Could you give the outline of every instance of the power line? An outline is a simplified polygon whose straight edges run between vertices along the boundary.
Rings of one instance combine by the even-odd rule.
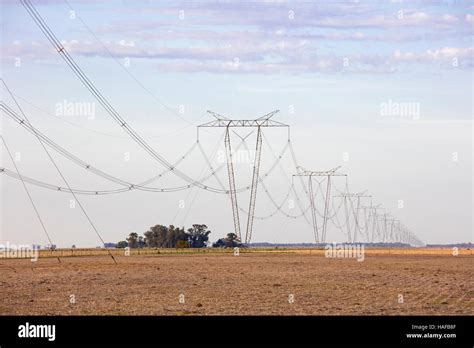
[[[289,184],[289,189],[285,197],[280,204],[277,203],[266,186],[261,178],[259,182],[268,198],[269,198],[271,203],[275,206],[276,210],[271,213],[264,216],[258,216],[254,214],[254,219],[264,220],[274,216],[278,212],[289,218],[298,218],[302,216],[306,213],[307,209],[301,209],[302,214],[298,215],[294,215],[287,213],[282,210],[282,207],[289,197],[292,191],[296,194],[296,197],[299,201],[299,198],[294,188],[293,177]],[[274,164],[272,168],[278,165],[281,170],[286,178],[288,178],[281,164],[281,160],[289,147],[289,140],[283,150],[278,157],[271,146],[267,140],[266,136],[262,132],[262,137],[265,143],[269,148],[271,153],[275,160]],[[245,140],[250,134],[243,138],[238,133],[234,132],[238,137],[242,139],[244,146],[245,150],[250,154],[250,149],[249,149]],[[248,215],[250,210],[245,210],[239,206],[239,210]]]
[[[68,182],[51,155],[44,144],[41,138],[35,133],[36,136],[42,147],[45,152],[58,173],[70,191],[74,199],[78,204],[84,215],[88,221],[95,233],[98,237],[104,246],[105,248],[105,242],[82,204],[75,194],[72,190]],[[5,87],[8,92],[18,108],[26,121],[26,122],[30,123],[28,118],[5,82],[2,77],[1,80]],[[109,249],[107,248],[108,253],[116,265],[116,261]]]
[[[67,0],[63,0],[66,4],[70,9],[70,10],[74,11],[76,17],[88,31],[104,49],[107,53],[127,74],[133,80],[148,94],[157,102],[162,106],[169,111],[174,115],[178,117],[183,121],[189,125],[185,128],[192,126],[192,123],[183,117],[178,113],[174,109],[163,102],[151,91],[141,82],[138,79],[133,73],[122,64],[108,48],[100,39],[95,33],[86,23],[79,14],[77,14],[74,8],[70,4]]]
[[[197,143],[199,148],[200,148],[202,154],[205,158],[206,165],[207,164],[210,168],[212,173],[213,171],[214,173],[214,169],[211,164],[211,160],[207,157],[203,148],[200,141],[199,140],[195,143]],[[197,197],[199,191],[196,191],[195,195],[194,196],[191,200],[191,202],[188,206],[188,208],[182,220],[183,224],[189,213],[193,204]],[[213,159],[214,155],[218,152],[218,149],[224,135],[222,135],[218,140],[214,149],[212,152],[211,156]],[[191,194],[193,188],[191,188],[187,193],[185,200],[187,200]],[[179,214],[180,210],[179,207],[175,215],[172,220],[174,222]],[[206,168],[206,166],[205,165],[201,172],[201,176],[203,174]],[[221,185],[223,188],[223,186],[219,179],[218,181]],[[217,178],[219,177],[215,176],[217,180]]]
[[[47,238],[49,242],[51,247],[54,245],[50,236],[48,232],[41,216],[26,184],[22,176],[9,148],[3,135],[0,134],[0,137],[9,156],[13,165],[14,165],[16,172],[21,181],[25,191],[29,199],[37,217]],[[57,261],[61,262],[59,256]]]
[[[228,118],[213,112],[208,112],[217,119],[197,127],[199,140],[199,127],[226,127],[225,139],[229,188],[225,188],[216,173],[199,142],[197,143],[211,171],[210,176],[195,180],[169,162],[152,147],[132,128],[92,82],[71,56],[39,13],[29,0],[20,0],[30,16],[71,70],[80,81],[101,105],[110,117],[116,121],[126,134],[158,162],[166,168],[166,173],[171,172],[189,184],[180,187],[160,189],[147,187],[140,185],[136,186],[91,166],[65,150],[35,129],[26,117],[14,98],[15,102],[26,120],[16,117],[14,112],[2,102],[2,110],[37,137],[48,156],[67,185],[67,191],[72,193],[93,228],[101,239],[100,235],[82,206],[75,196],[77,190],[72,190],[48,151],[45,145],[47,145],[70,160],[93,173],[124,186],[125,188],[107,191],[117,193],[123,190],[140,189],[152,191],[169,192],[193,188],[200,188],[211,192],[229,194],[231,199],[235,233],[241,238],[239,212],[240,208],[237,202],[237,193],[245,191],[250,189],[250,196],[245,243],[249,243],[252,236],[253,220],[255,216],[256,199],[258,184],[261,184],[273,204],[277,207],[277,211],[282,211],[263,183],[263,179],[268,175],[261,177],[259,170],[263,141],[262,127],[287,127],[288,133],[288,146],[290,150],[295,168],[299,168],[289,135],[289,126],[271,119],[277,111],[268,114],[253,120],[237,120]],[[230,127],[257,127],[256,153],[251,185],[240,189],[236,189],[230,135]],[[331,182],[330,175],[328,177],[323,216],[323,225],[321,240],[325,240],[328,220],[336,217],[342,205],[345,207],[349,241],[356,241],[358,229],[362,234],[362,227],[359,221],[359,215],[360,197],[357,197],[357,206],[354,211],[354,205],[350,195],[346,189],[340,207],[331,215],[329,215]],[[310,175],[309,188],[305,186],[304,181],[300,178],[303,189],[309,196],[316,241],[319,241],[318,230],[316,219],[317,214],[321,215],[315,203],[316,196],[319,192],[314,193],[313,182]],[[390,234],[389,238],[400,240],[407,238],[413,238],[408,230],[398,222],[392,221],[389,233],[385,227],[384,236]],[[18,178],[24,182],[28,180],[41,186],[49,188],[47,184],[4,169],[0,171],[10,176]],[[351,237],[350,220],[350,214],[347,205],[348,197],[354,218],[354,235]],[[303,216],[309,222],[292,181],[290,188],[295,194]],[[124,70],[146,91],[161,103],[129,70]],[[221,188],[206,185],[205,181],[214,175]],[[368,238],[368,223],[366,210],[364,210],[365,223],[364,228]],[[100,40],[80,17],[78,17],[83,24],[100,43]],[[107,47],[102,43],[105,49],[117,63],[119,63]],[[318,182],[320,192],[323,197],[321,182]],[[281,164],[277,158],[275,165]],[[334,201],[330,203],[334,211]],[[72,9],[69,3],[65,0],[66,4]],[[90,191],[82,190],[85,194]],[[62,187],[57,187],[60,192]],[[385,226],[387,221],[385,216]]]
[[[33,5],[27,0],[21,0],[21,2],[31,17],[58,53],[78,78],[94,97],[95,97],[105,110],[134,141],[146,151],[149,155],[166,168],[171,169],[174,174],[190,184],[190,185],[211,191],[220,192],[220,189],[207,186],[201,182],[193,179],[181,171],[175,168],[162,156],[151,147],[124,119],[95,86],[74,60],[52,31]]]
[[[102,131],[84,126],[80,124],[70,121],[52,113],[39,106],[27,99],[15,93],[12,94],[25,103],[39,111],[44,114],[56,119],[73,127],[85,130],[89,132],[108,137],[112,138],[121,139],[128,139],[129,137],[125,135],[121,135],[113,134]],[[144,136],[145,139],[149,139],[162,138],[165,136],[169,136],[174,135],[188,128],[190,128],[187,126],[170,132],[151,136]],[[200,118],[204,118],[202,117],[206,115],[203,113]]]
[[[96,195],[121,193],[136,189],[145,191],[158,192],[175,192],[190,189],[192,185],[185,185],[174,187],[159,187],[145,186],[161,178],[172,171],[184,160],[189,156],[196,147],[203,147],[198,141],[192,145],[190,149],[168,168],[156,175],[140,183],[134,183],[121,179],[99,169],[75,155],[59,145],[32,125],[31,123],[27,122],[12,109],[2,101],[0,101],[0,109],[9,117],[36,137],[38,136],[42,139],[44,143],[67,159],[84,169],[107,180],[118,184],[125,187],[121,189],[103,190],[95,190],[73,189],[74,192],[80,194],[89,194]],[[50,184],[31,179],[32,183],[43,187],[65,192],[69,192],[68,188]],[[226,163],[224,163],[216,168],[211,168],[211,173],[199,179],[203,184],[213,176],[218,179],[217,173],[225,167]],[[266,173],[262,176],[261,181],[265,180],[274,169],[278,163],[279,159],[277,159]],[[235,189],[238,193],[250,190],[250,185]],[[226,194],[230,193],[227,189],[223,188],[218,191],[208,190],[217,193]],[[9,176],[16,177],[13,175],[9,175],[8,171],[3,172]],[[237,149],[242,145],[242,142],[238,144]],[[287,150],[284,147],[281,155]],[[207,191],[208,186],[204,186]]]
[[[199,138],[199,128],[225,128],[225,138],[224,143],[225,145],[229,184],[229,190],[231,202],[234,226],[234,231],[238,238],[242,240],[237,193],[235,181],[234,162],[231,144],[230,128],[257,128],[257,134],[255,154],[251,187],[247,220],[247,226],[245,236],[245,244],[249,244],[252,236],[253,223],[256,203],[256,198],[259,179],[260,164],[262,147],[262,128],[273,127],[284,127],[289,129],[289,126],[280,122],[270,119],[280,110],[275,110],[256,119],[231,119],[212,111],[207,111],[216,119],[198,126],[198,140]],[[244,142],[246,140],[241,138]]]
[[[325,241],[327,227],[331,185],[331,176],[348,176],[345,174],[336,173],[340,167],[335,168],[327,171],[312,171],[299,167],[296,176],[303,177],[308,177],[309,194],[310,196],[312,215],[313,223],[313,227],[315,238],[316,243],[323,242]],[[313,177],[321,177],[327,177],[327,186],[326,195],[324,196],[325,202],[324,209],[323,222],[321,234],[321,240],[319,240],[318,231],[317,219],[316,214],[315,194],[313,192]],[[322,184],[318,183],[320,190]]]

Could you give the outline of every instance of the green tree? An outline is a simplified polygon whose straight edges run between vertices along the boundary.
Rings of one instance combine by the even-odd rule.
[[[150,227],[149,231],[148,231],[144,233],[145,239],[144,237],[145,244],[149,247],[167,247],[167,237],[168,229],[166,226],[160,225],[157,225]]]
[[[138,247],[138,243],[139,239],[138,234],[135,232],[131,232],[133,233],[130,233],[128,238],[126,239],[130,248],[136,248]]]
[[[210,232],[205,224],[193,224],[193,227],[188,229],[188,234],[187,232],[189,246],[192,248],[203,248],[207,246],[207,244],[209,237]]]
[[[126,248],[128,245],[129,244],[125,241],[119,241],[116,246],[116,248]]]
[[[212,247],[217,248],[223,248],[225,247],[225,243],[224,238],[221,238],[216,241],[216,242],[212,244]]]
[[[172,225],[170,225],[168,229],[168,231],[167,238],[169,247],[187,247],[188,236],[184,229],[184,227],[182,228],[177,228]]]
[[[147,247],[157,247],[156,238],[155,240],[154,234],[151,226],[150,230],[144,233],[144,240]]]
[[[155,239],[156,237],[158,247],[160,247],[164,248],[169,247],[168,242],[168,227],[167,227],[163,225],[158,225],[154,227],[158,227],[154,230]]]
[[[213,247],[230,248],[239,247],[243,247],[243,245],[238,237],[235,233],[228,233],[226,237],[218,240],[213,244]]]
[[[178,228],[172,225],[168,227],[161,225],[157,225],[150,227],[149,231],[144,233],[144,242],[146,246],[151,247],[173,248],[176,247],[179,241],[183,241],[187,242],[188,238],[184,228]]]

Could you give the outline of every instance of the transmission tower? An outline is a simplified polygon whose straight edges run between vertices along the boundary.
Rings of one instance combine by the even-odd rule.
[[[78,79],[110,116],[133,141],[166,169],[163,173],[172,173],[186,182],[186,185],[173,188],[161,188],[145,186],[163,175],[162,174],[138,184],[130,183],[115,177],[96,168],[78,158],[54,142],[31,125],[28,118],[11,93],[10,94],[21,113],[20,117],[5,104],[0,101],[0,109],[33,134],[37,139],[64,182],[66,187],[48,184],[22,175],[17,169],[16,173],[0,167],[0,172],[19,179],[24,183],[29,183],[58,191],[70,192],[78,203],[81,209],[95,232],[102,242],[102,238],[80,201],[76,198],[76,194],[105,194],[125,192],[133,189],[137,189],[154,192],[170,192],[179,191],[195,187],[216,193],[230,194],[232,206],[235,234],[241,239],[241,233],[237,193],[250,189],[250,197],[245,241],[247,245],[251,241],[258,184],[262,145],[262,127],[285,127],[289,130],[289,126],[271,119],[278,111],[277,110],[253,120],[232,120],[211,111],[207,111],[216,119],[198,127],[199,138],[199,127],[226,127],[224,140],[225,144],[229,182],[229,191],[219,182],[221,189],[209,186],[203,183],[217,172],[210,166],[212,174],[197,180],[187,175],[176,167],[186,155],[176,162],[172,164],[156,150],[137,132],[128,123],[84,72],[67,50],[63,42],[58,39],[48,24],[29,0],[20,0],[23,6],[55,50]],[[243,189],[236,189],[234,167],[232,157],[231,141],[229,127],[252,127],[257,128],[256,150],[251,187]],[[67,180],[46,147],[46,145],[66,158],[95,174],[124,187],[112,190],[82,190],[72,189]],[[310,176],[311,204],[316,241],[319,241],[316,212],[311,176],[328,176],[327,191],[326,195],[321,238],[323,242],[326,237],[331,181],[331,176],[344,174],[335,174],[338,168],[325,172],[310,172],[302,169],[298,176]],[[359,223],[359,214],[360,198],[365,197],[362,193],[349,195],[347,191],[343,195],[349,233],[349,241],[357,239],[357,230],[361,231]],[[383,214],[383,239],[402,241],[407,240],[419,244],[423,243],[396,219],[387,219],[387,214]],[[352,199],[350,199],[355,221],[355,230],[352,238],[351,234],[347,206],[347,198],[357,197],[357,207],[354,212]],[[299,170],[294,151],[288,136],[288,145],[298,173]],[[373,232],[375,230],[378,216],[375,207]],[[279,211],[282,205],[276,204],[269,194],[270,199]],[[303,209],[301,208],[303,217],[309,222]],[[366,221],[365,228],[367,233],[368,222],[365,214]],[[291,187],[300,202],[293,185]],[[389,234],[387,223],[391,221]],[[262,185],[267,194],[267,189]]]
[[[376,217],[377,219],[377,210],[379,209],[383,209],[380,204],[378,205],[373,205],[372,202],[368,205],[360,205],[359,209],[364,211],[364,216],[365,222],[364,227],[365,233],[367,237],[367,241],[370,242],[374,240],[375,233],[377,228],[376,221],[377,223]],[[372,234],[372,238],[370,238],[370,225],[369,227],[370,222],[372,224],[372,228],[371,230]]]
[[[357,239],[357,232],[360,228],[358,214],[360,207],[360,202],[361,198],[372,198],[372,195],[365,195],[365,191],[358,193],[343,193],[333,197],[342,197],[344,201],[344,205],[345,207],[347,220],[348,238],[350,243],[354,242],[355,243]],[[351,238],[351,231],[349,221],[349,212],[347,206],[347,199],[351,199],[356,198],[356,206],[353,210],[355,224],[354,229],[354,234]],[[353,205],[352,200],[351,201],[351,206]]]
[[[391,214],[387,213],[383,214],[384,240],[385,242],[389,242],[391,243],[395,241],[394,236],[394,232],[398,220],[395,218],[391,217]],[[390,217],[392,218],[387,218]]]
[[[372,237],[371,241],[372,243],[375,239],[374,238],[376,233],[379,234],[380,234],[380,228],[378,227],[377,220],[378,215],[377,211],[379,210],[383,210],[385,208],[382,208],[380,204],[375,206],[371,204],[370,207],[368,207],[372,212]]]
[[[245,244],[249,244],[252,236],[253,223],[259,175],[262,145],[262,128],[267,127],[287,127],[289,132],[289,126],[280,122],[270,119],[280,110],[276,110],[265,115],[253,120],[247,119],[230,119],[212,111],[207,111],[216,119],[212,121],[198,126],[198,138],[199,136],[199,128],[206,127],[213,127],[226,128],[224,141],[225,145],[229,184],[229,192],[231,200],[234,226],[234,230],[239,239],[242,240],[239,211],[235,181],[235,176],[232,151],[231,145],[230,128],[242,128],[246,127],[257,128],[256,148],[252,179],[246,232],[245,237]]]
[[[315,239],[316,244],[320,242],[324,243],[326,235],[328,216],[330,194],[331,184],[331,176],[348,176],[345,174],[337,173],[337,171],[340,167],[340,166],[327,171],[313,171],[307,170],[299,166],[298,168],[299,172],[293,176],[308,177],[309,197],[311,206],[313,227]],[[316,209],[314,192],[313,187],[313,177],[322,177],[320,176],[327,177],[327,183],[325,201],[324,211],[323,216],[323,222],[321,236],[321,240],[319,240],[319,236],[316,215]]]

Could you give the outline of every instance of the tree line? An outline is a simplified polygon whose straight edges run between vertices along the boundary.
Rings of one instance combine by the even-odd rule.
[[[146,247],[155,248],[204,248],[208,246],[209,240],[209,235],[211,232],[205,224],[193,224],[191,228],[185,229],[184,227],[180,228],[172,225],[168,226],[158,225],[153,226],[141,236],[135,232],[130,233],[126,240],[119,241],[115,246],[118,248],[142,248]],[[228,233],[226,237],[219,240],[212,244],[212,247],[241,247],[242,244],[235,233]]]

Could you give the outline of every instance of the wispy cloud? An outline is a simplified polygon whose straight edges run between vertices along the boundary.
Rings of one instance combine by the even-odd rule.
[[[89,57],[110,58],[111,53],[114,57],[146,60],[158,69],[169,72],[256,73],[311,73],[315,72],[392,73],[403,70],[404,66],[425,66],[437,62],[444,68],[454,67],[463,69],[472,67],[472,45],[474,15],[465,12],[470,9],[443,6],[433,9],[436,3],[410,2],[415,8],[406,8],[407,3],[386,4],[379,6],[370,3],[342,2],[331,3],[298,1],[294,2],[281,1],[225,2],[204,1],[200,2],[148,3],[143,6],[113,6],[107,10],[121,13],[127,11],[127,17],[119,16],[105,25],[95,23],[94,35],[100,37],[100,42],[85,34],[74,39],[64,37],[63,44],[71,54]],[[45,42],[24,42],[2,43],[2,60],[10,60],[19,57],[42,60],[55,53]],[[414,46],[413,43],[421,43],[422,47]]]
[[[133,41],[106,42],[107,51],[98,42],[70,40],[61,42],[71,54],[80,56],[110,58],[110,54],[117,58],[128,58],[141,59],[159,63],[153,64],[162,72],[182,72],[186,73],[199,72],[226,73],[226,72],[255,73],[267,74],[272,73],[301,73],[324,72],[329,73],[342,71],[356,73],[392,73],[398,70],[401,64],[425,64],[435,62],[442,62],[446,67],[469,68],[473,66],[474,47],[445,47],[416,51],[396,50],[387,54],[375,54],[371,53],[353,54],[320,53],[305,40],[295,42],[291,41],[243,42],[234,45],[224,46],[212,46],[208,45],[184,47],[168,47],[142,46]],[[27,57],[35,59],[55,56],[56,52],[45,44],[15,42],[3,47],[3,59],[13,59],[17,57]]]

